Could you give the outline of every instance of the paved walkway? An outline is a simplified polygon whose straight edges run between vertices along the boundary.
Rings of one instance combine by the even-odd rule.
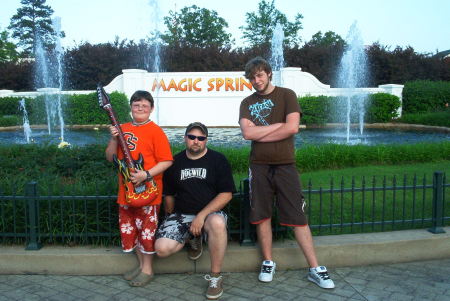
[[[258,282],[256,272],[234,273],[225,273],[225,291],[220,300],[231,300],[235,301],[246,300],[274,301],[287,300],[411,300],[432,300],[441,301],[450,300],[450,259],[440,260],[359,267],[350,267],[330,269],[330,273],[336,284],[336,288],[331,290],[325,290],[306,280],[306,270],[278,271],[273,282],[268,284]],[[65,301],[76,300],[182,300],[205,300],[204,295],[206,284],[202,274],[160,274],[155,277],[154,281],[144,288],[132,288],[119,276],[73,276],[39,275],[0,275],[0,301],[7,300],[61,300]]]

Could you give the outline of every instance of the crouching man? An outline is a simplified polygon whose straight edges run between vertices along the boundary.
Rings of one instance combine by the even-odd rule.
[[[202,241],[204,240],[208,243],[211,265],[211,273],[204,278],[209,282],[206,294],[207,299],[218,299],[223,293],[221,268],[227,245],[227,216],[222,210],[231,199],[235,188],[230,165],[224,155],[206,147],[208,136],[208,128],[200,122],[195,122],[188,125],[184,138],[186,149],[174,156],[174,163],[164,174],[164,208],[168,215],[157,231],[155,246],[156,253],[160,257],[166,257],[179,251],[184,247],[186,242],[188,246],[188,255],[191,260],[197,260],[202,254]]]

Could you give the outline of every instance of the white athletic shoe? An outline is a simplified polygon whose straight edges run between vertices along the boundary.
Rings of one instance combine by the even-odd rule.
[[[270,282],[273,280],[273,276],[275,272],[276,266],[275,262],[268,260],[266,260],[262,262],[261,269],[258,279],[262,282]]]
[[[308,278],[311,282],[313,282],[322,288],[329,289],[333,288],[335,287],[334,283],[330,277],[325,266],[320,266],[318,267],[309,269]]]

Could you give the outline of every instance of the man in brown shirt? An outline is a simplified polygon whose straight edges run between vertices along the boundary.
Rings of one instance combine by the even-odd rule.
[[[273,202],[276,196],[276,203],[279,213],[280,224],[293,227],[296,240],[303,252],[310,267],[308,275],[308,279],[323,288],[335,288],[325,266],[319,266],[315,252],[311,233],[304,210],[304,200],[298,173],[295,164],[294,136],[298,131],[301,113],[295,92],[289,89],[275,86],[271,83],[272,73],[271,66],[260,56],[249,61],[245,67],[245,75],[256,91],[241,102],[239,122],[244,139],[252,141],[251,148],[249,173],[250,185],[250,222],[256,225],[258,240],[262,252],[263,258],[259,280],[263,282],[268,282],[272,281],[276,266],[272,259],[272,228],[271,223]]]

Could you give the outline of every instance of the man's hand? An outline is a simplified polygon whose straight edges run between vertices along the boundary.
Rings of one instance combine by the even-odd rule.
[[[197,215],[192,222],[190,228],[190,232],[195,236],[200,236],[203,228],[205,219],[203,216],[199,215]]]

